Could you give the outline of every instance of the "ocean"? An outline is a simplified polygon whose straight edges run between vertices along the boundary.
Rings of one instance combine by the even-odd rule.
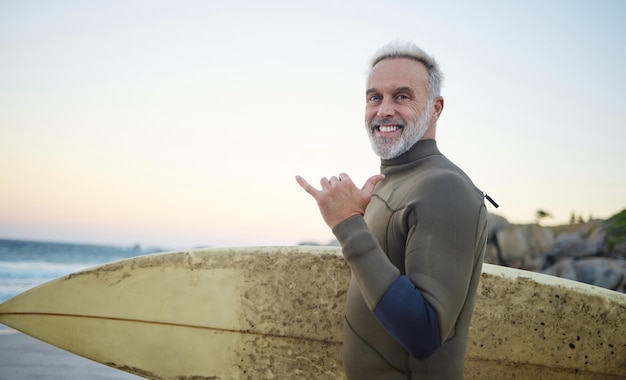
[[[12,240],[0,240],[0,303],[5,301],[31,288],[62,276],[91,267],[127,258],[163,251],[162,249],[143,249],[138,246],[129,246],[131,247],[47,242]],[[0,324],[0,329],[7,327]]]

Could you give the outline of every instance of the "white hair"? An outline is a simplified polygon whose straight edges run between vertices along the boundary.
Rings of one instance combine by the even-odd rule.
[[[429,73],[429,99],[434,100],[440,93],[443,80],[443,75],[436,60],[415,44],[411,42],[397,41],[393,41],[378,49],[372,58],[370,64],[370,70],[378,63],[383,60],[393,58],[405,58],[414,60],[423,64]]]

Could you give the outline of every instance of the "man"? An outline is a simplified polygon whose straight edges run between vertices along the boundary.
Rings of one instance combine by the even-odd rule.
[[[381,157],[381,174],[371,176],[360,190],[345,173],[320,180],[321,189],[316,189],[300,176],[295,179],[317,202],[322,216],[341,244],[344,256],[351,269],[352,275],[347,295],[343,355],[347,379],[429,379],[446,380],[463,378],[465,347],[486,245],[486,213],[482,192],[475,187],[467,175],[440,153],[435,142],[436,124],[445,104],[440,94],[441,73],[435,60],[413,44],[395,42],[382,47],[373,58],[367,81],[365,123],[375,153]]]

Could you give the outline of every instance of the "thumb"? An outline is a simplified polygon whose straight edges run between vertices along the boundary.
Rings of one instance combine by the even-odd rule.
[[[373,192],[374,188],[378,182],[382,181],[385,177],[385,176],[381,174],[377,174],[369,178],[365,183],[362,188],[362,192],[363,191],[367,192],[370,196]]]

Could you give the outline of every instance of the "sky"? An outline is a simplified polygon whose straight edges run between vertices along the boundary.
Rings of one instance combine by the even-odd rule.
[[[367,62],[377,48],[395,39],[414,41],[438,60],[445,76],[442,93],[446,103],[436,131],[439,149],[466,172],[480,188],[501,204],[498,210],[488,204],[488,210],[514,223],[533,223],[537,209],[552,214],[543,224],[568,223],[572,214],[604,219],[626,208],[626,70],[626,2],[618,0],[442,1],[401,0],[377,1],[202,1],[4,0],[0,2],[0,238],[169,247],[292,245],[304,242],[326,243],[334,239],[312,199],[293,179],[298,174],[317,185],[320,178],[347,172],[359,186],[379,169],[379,159],[372,153],[363,122]]]

